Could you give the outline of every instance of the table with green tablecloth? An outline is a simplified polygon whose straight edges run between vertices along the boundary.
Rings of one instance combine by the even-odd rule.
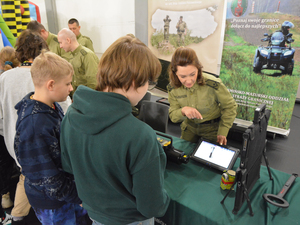
[[[228,190],[221,190],[220,185],[222,172],[210,168],[197,162],[190,160],[188,164],[184,164],[178,165],[171,162],[168,163],[165,174],[165,187],[171,199],[169,207],[164,217],[160,218],[155,218],[156,224],[175,225],[227,225],[231,224],[242,225],[289,225],[300,224],[300,182],[298,177],[284,197],[290,205],[288,208],[279,208],[266,202],[261,195],[268,193],[277,195],[291,175],[271,168],[271,173],[274,181],[270,180],[267,168],[261,165],[260,177],[252,189],[249,195],[254,216],[250,216],[249,210],[246,200],[236,215],[232,213],[235,199],[235,191],[232,191],[225,200],[223,205],[220,203],[226,194]],[[173,144],[175,148],[183,151],[189,155],[196,145],[178,138],[173,137]],[[233,170],[238,168],[240,160],[238,159],[235,164]]]

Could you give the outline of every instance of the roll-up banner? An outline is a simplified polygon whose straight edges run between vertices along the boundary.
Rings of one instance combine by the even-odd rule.
[[[231,93],[238,104],[238,110],[236,122],[246,126],[252,123],[255,108],[264,102],[271,111],[271,116],[269,121],[268,131],[284,135],[288,135],[300,77],[299,75],[300,69],[299,59],[300,55],[300,21],[299,14],[300,8],[299,1],[281,0],[233,0],[227,2],[227,10],[225,36],[221,64],[220,77]]]

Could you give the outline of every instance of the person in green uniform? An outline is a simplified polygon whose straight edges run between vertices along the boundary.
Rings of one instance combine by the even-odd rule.
[[[44,26],[42,24],[35,20],[32,21],[30,21],[27,25],[27,29],[28,29],[41,35],[42,37],[46,42],[51,52],[55,53],[60,56],[61,56],[66,53],[61,49],[56,35],[46,30]]]
[[[71,52],[72,56],[69,62],[71,63],[74,69],[74,74],[72,82],[73,88],[74,90],[71,96],[75,91],[79,85],[83,85],[95,89],[96,87],[96,77],[98,66],[99,60],[95,53],[89,49],[79,44],[74,33],[70,30],[64,27],[58,34],[58,39],[61,48],[63,48],[65,52]]]
[[[169,14],[168,16],[167,14],[165,19],[163,19],[164,23],[164,40],[168,41],[169,39],[169,30],[171,19],[169,18]]]
[[[168,86],[168,100],[170,103],[169,116],[172,122],[176,123],[181,122],[181,138],[191,142],[197,142],[200,137],[217,142],[221,145],[227,145],[227,134],[233,123],[236,116],[237,105],[235,101],[228,90],[219,78],[202,72],[202,66],[198,59],[194,50],[186,47],[179,47],[173,54],[169,69],[169,75],[170,83]]]
[[[89,48],[90,50],[94,51],[93,44],[92,40],[88,37],[87,36],[83,36],[80,32],[81,25],[80,27],[78,20],[74,18],[73,18],[68,21],[68,26],[69,28],[76,36],[78,43],[85,47]]]
[[[180,18],[176,26],[177,30],[178,38],[178,43],[179,47],[180,45],[184,45],[184,42],[187,29],[186,23],[183,20],[183,16],[180,16]]]

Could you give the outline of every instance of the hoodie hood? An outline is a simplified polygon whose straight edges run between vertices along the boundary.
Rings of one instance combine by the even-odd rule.
[[[126,97],[122,95],[110,92],[102,92],[94,90],[85,86],[81,85],[77,89],[73,96],[73,103],[69,108],[67,113],[65,117],[68,121],[71,127],[77,130],[81,130],[82,133],[89,134],[96,134],[101,132],[108,127],[112,125],[121,119],[127,116],[131,116],[132,109],[130,101]]]
[[[63,112],[61,107],[60,107],[58,103],[54,103],[56,110],[53,109],[47,105],[43,103],[30,98],[34,93],[35,92],[31,92],[25,96],[21,101],[16,104],[15,108],[17,111],[18,117],[16,125],[18,126],[21,121],[28,116],[32,114],[44,113],[51,114],[54,116],[60,117],[61,121],[63,117]]]

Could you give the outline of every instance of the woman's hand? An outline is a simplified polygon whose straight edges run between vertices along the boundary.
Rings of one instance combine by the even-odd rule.
[[[187,107],[183,107],[181,110],[182,114],[183,115],[190,119],[203,119],[202,115],[200,113],[197,109],[191,107],[185,106]]]
[[[221,135],[217,135],[217,142],[221,145],[227,145],[227,138],[226,137]]]

